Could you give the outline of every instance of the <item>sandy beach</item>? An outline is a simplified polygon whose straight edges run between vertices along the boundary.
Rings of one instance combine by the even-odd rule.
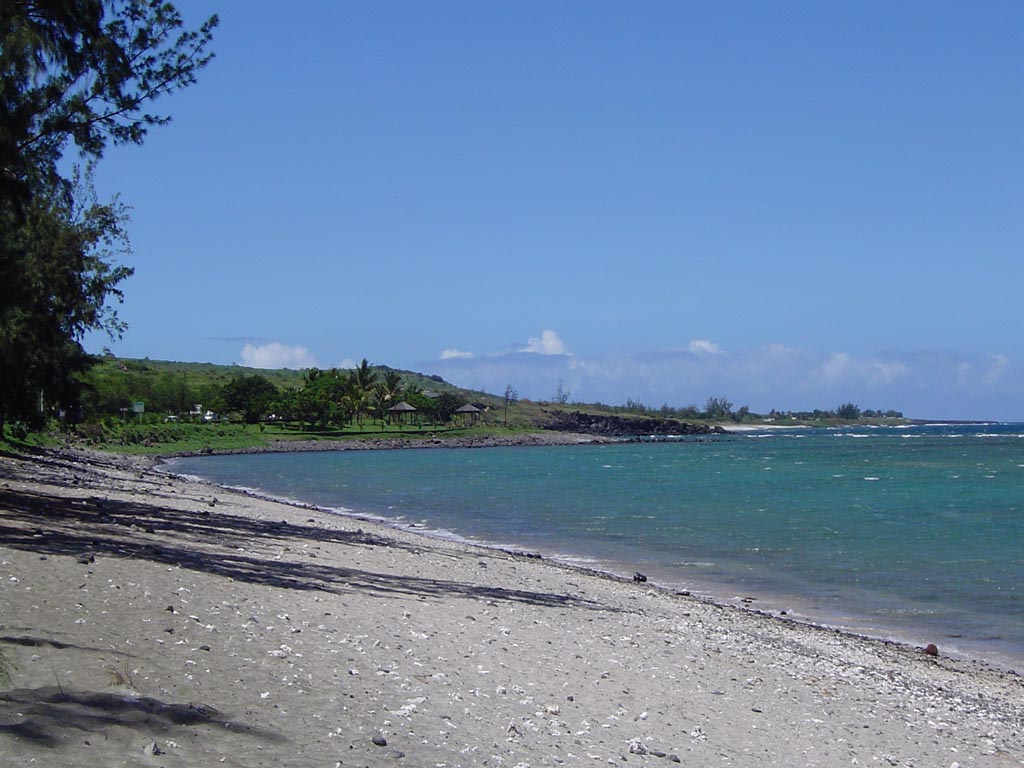
[[[664,766],[1024,766],[1024,681],[1012,671],[798,623],[512,553],[464,545],[168,476],[141,460],[53,452],[32,458],[0,457],[0,650],[13,668],[0,689],[0,766],[482,766],[631,765]]]

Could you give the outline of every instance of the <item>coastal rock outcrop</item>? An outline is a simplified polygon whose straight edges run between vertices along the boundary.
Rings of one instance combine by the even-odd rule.
[[[673,419],[602,414],[592,414],[575,411],[554,410],[545,412],[548,418],[542,426],[546,429],[554,431],[629,437],[725,434],[725,430],[720,427],[701,424],[694,424]]]

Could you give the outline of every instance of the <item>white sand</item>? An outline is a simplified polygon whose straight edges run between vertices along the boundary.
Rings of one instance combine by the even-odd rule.
[[[35,460],[0,458],[0,649],[16,666],[0,697],[0,765],[89,766],[533,766],[566,765],[731,766],[1024,766],[1024,684],[1017,674],[720,606],[531,559],[447,542],[173,479],[125,461],[50,456]]]

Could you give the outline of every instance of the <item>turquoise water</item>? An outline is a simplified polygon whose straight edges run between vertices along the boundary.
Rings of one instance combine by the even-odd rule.
[[[629,443],[599,446],[269,454],[175,460],[169,469],[280,496],[422,526],[468,539],[528,549],[625,574],[640,570],[657,582],[726,599],[754,597],[756,606],[860,631],[1003,661],[1024,662],[1024,424],[839,430],[789,430],[739,434],[699,441]]]

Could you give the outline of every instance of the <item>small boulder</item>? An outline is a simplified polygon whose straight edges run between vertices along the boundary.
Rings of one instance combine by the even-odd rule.
[[[630,754],[645,755],[649,753],[648,749],[639,738],[634,738],[629,741],[628,750]]]

